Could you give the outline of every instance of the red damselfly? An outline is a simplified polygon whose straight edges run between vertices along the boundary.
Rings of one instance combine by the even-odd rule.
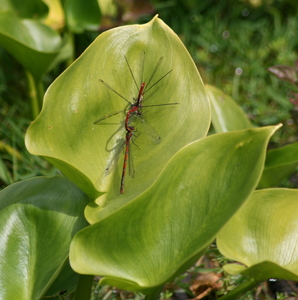
[[[129,162],[129,171],[130,175],[134,175],[134,170],[132,161],[131,148],[132,138],[136,129],[135,127],[130,125],[131,117],[134,116],[139,117],[143,123],[147,125],[147,128],[153,138],[152,138],[155,142],[159,142],[160,138],[156,133],[152,126],[146,121],[142,115],[142,107],[150,107],[170,105],[175,105],[179,103],[167,103],[163,104],[143,105],[144,95],[148,92],[155,86],[163,79],[173,71],[170,70],[162,76],[156,81],[152,85],[151,83],[161,64],[163,60],[163,56],[159,59],[147,83],[146,82],[142,82],[139,89],[136,80],[132,70],[126,56],[124,56],[128,68],[138,92],[137,98],[133,98],[133,103],[127,99],[117,91],[100,78],[99,81],[114,93],[120,97],[124,100],[129,104],[129,109],[127,110],[124,123],[126,132],[125,141],[125,150],[121,180],[120,193],[124,193],[124,184],[127,166],[127,162]],[[102,121],[108,118],[116,115],[124,111],[122,110],[114,113],[101,118],[95,121],[94,124],[97,124]],[[115,164],[116,158],[114,158],[107,168],[106,169],[107,173],[111,172],[112,168]],[[141,78],[143,75],[141,73]]]
[[[131,126],[128,129],[126,132],[125,147],[124,159],[123,164],[122,175],[121,179],[120,192],[122,195],[124,192],[124,184],[126,173],[127,165],[128,160],[129,162],[129,172],[132,177],[134,176],[134,169],[132,160],[132,156],[130,146],[131,148],[131,142],[135,129],[135,128]]]
[[[162,76],[155,82],[151,86],[150,84],[159,68],[164,58],[160,57],[147,83],[146,82],[142,82],[139,88],[136,80],[132,70],[126,56],[124,56],[127,65],[136,87],[138,91],[138,98],[133,98],[134,102],[132,102],[127,99],[122,95],[101,79],[98,80],[103,84],[109,89],[128,103],[130,107],[126,113],[125,124],[125,129],[127,130],[129,126],[129,121],[132,115],[136,115],[140,117],[142,114],[142,107],[150,107],[170,105],[175,105],[179,103],[170,103],[156,104],[148,105],[144,106],[143,103],[144,99],[144,95],[148,92],[155,86],[163,79],[173,71],[170,70]],[[123,112],[123,110],[110,114],[105,116],[95,121],[94,124],[98,124],[99,122]]]
[[[131,144],[135,142],[133,142],[133,136],[137,137],[135,134],[136,130],[134,126],[129,126],[128,130],[126,131],[126,135],[124,140],[118,145],[119,147],[116,152],[113,158],[108,165],[106,169],[106,175],[110,174],[111,172],[114,168],[118,160],[119,156],[122,151],[123,147],[124,149],[124,155],[122,172],[120,188],[120,194],[124,193],[124,186],[127,169],[129,174],[132,178],[134,178],[135,172],[132,153]],[[136,144],[134,145],[138,147]]]

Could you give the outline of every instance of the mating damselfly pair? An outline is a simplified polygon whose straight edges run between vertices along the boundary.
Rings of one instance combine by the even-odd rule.
[[[124,185],[127,167],[129,167],[129,174],[132,178],[135,174],[131,152],[131,143],[135,144],[133,140],[137,135],[137,130],[136,126],[133,122],[132,119],[138,118],[147,123],[147,128],[149,128],[152,133],[153,138],[156,142],[160,142],[160,137],[148,122],[146,122],[143,113],[143,108],[148,107],[157,107],[169,105],[175,105],[179,103],[166,103],[146,105],[147,103],[145,96],[151,89],[155,87],[165,78],[171,74],[172,70],[167,71],[166,73],[159,77],[156,76],[157,73],[165,57],[160,57],[147,81],[143,80],[143,74],[145,57],[145,53],[143,50],[142,55],[141,79],[139,84],[138,84],[129,62],[126,56],[123,56],[137,91],[137,97],[131,101],[126,98],[118,91],[113,87],[102,79],[99,79],[100,82],[116,95],[128,103],[128,106],[125,113],[124,127],[126,132],[125,137],[123,140],[123,144],[119,149],[121,152],[123,147],[125,147],[123,164],[120,188],[120,194],[124,193]],[[106,176],[111,173],[118,160],[119,153],[116,153],[114,157],[105,169]],[[124,112],[122,111],[117,111],[100,118],[93,123],[95,124],[100,124],[100,122],[118,114]],[[156,81],[154,77],[159,78]]]

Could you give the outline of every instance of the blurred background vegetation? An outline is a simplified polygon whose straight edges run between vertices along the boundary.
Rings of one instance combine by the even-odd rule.
[[[298,0],[227,0],[223,1],[213,0],[200,1],[194,0],[128,0],[100,1],[101,13],[97,26],[92,25],[82,28],[72,24],[70,18],[57,22],[47,23],[61,34],[67,33],[72,39],[74,52],[73,57],[67,61],[60,64],[42,77],[45,90],[66,67],[84,51],[101,32],[122,25],[148,22],[156,14],[178,34],[193,58],[205,83],[214,85],[233,97],[242,108],[255,126],[261,126],[282,123],[283,127],[272,138],[270,147],[274,148],[297,141],[298,103],[291,101],[293,93],[297,93],[297,87],[289,82],[282,81],[266,70],[273,65],[286,65],[294,67],[297,59],[298,43],[297,33],[298,29]],[[0,46],[0,187],[2,188],[14,182],[38,175],[51,175],[57,171],[45,161],[28,153],[24,144],[24,137],[26,130],[33,118],[30,103],[30,91],[25,69],[6,51]],[[121,293],[108,288],[106,291],[98,290],[93,299],[119,299]],[[282,186],[297,187],[298,177],[295,173],[290,179],[282,183]],[[209,254],[218,262],[221,258],[214,249]],[[265,294],[258,299],[272,299],[269,293]],[[285,299],[285,294],[274,293],[281,299]],[[70,0],[61,2],[65,6],[71,4]],[[231,286],[234,279],[229,278],[227,286]],[[183,286],[185,278],[179,282]],[[109,293],[113,296],[103,296],[101,292],[105,295]],[[191,293],[188,285],[186,289]],[[213,262],[212,268],[216,267]]]

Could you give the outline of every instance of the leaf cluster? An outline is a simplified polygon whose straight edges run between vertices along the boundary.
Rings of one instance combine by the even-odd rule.
[[[58,170],[64,174],[51,177],[37,177],[10,185],[0,193],[0,234],[1,278],[0,291],[2,299],[37,299],[71,294],[72,299],[89,299],[94,274],[100,276],[99,286],[111,286],[145,295],[146,299],[158,299],[163,287],[197,262],[216,238],[220,252],[226,257],[239,263],[227,264],[224,268],[229,274],[245,276],[250,278],[221,299],[235,299],[258,284],[272,277],[297,281],[297,190],[273,188],[297,168],[297,142],[267,152],[268,141],[280,125],[256,128],[232,98],[210,85],[204,85],[193,61],[178,36],[162,21],[155,16],[149,23],[116,28],[101,34],[79,58],[57,78],[44,95],[42,111],[30,126],[26,134],[26,149],[40,161],[44,158],[54,166],[49,172]],[[18,10],[7,0],[2,8],[0,42],[26,68],[28,83],[39,96],[43,96],[40,79],[61,61],[72,57],[71,38],[66,33],[63,39],[40,20],[46,17],[49,9],[35,0],[36,20],[26,20],[30,14],[30,6]],[[149,103],[142,112],[160,135],[162,141],[157,146],[147,141],[147,128],[141,121],[137,123],[136,147],[133,156],[137,173],[136,179],[127,178],[125,195],[118,194],[122,163],[118,163],[112,173],[106,174],[105,170],[125,140],[124,118],[130,107],[117,94],[124,93],[124,98],[134,100],[142,82],[148,82],[162,56],[163,61],[154,79],[158,84],[143,97]],[[87,28],[92,29],[99,15],[94,6],[89,24],[85,15],[80,13],[81,1],[65,1],[67,26],[77,33]],[[115,110],[124,112],[112,115],[111,123],[95,126],[93,122]],[[17,160],[23,159],[12,147],[4,149]],[[14,179],[3,171],[0,177],[10,184]],[[31,102],[34,114],[39,112],[39,100]],[[149,106],[150,103],[160,104],[179,103],[173,107]],[[42,35],[39,44],[32,33],[37,31]],[[210,286],[221,288],[214,279],[209,279]],[[13,30],[24,29],[24,35],[12,34]],[[12,126],[11,118],[6,118],[6,123]],[[208,130],[211,120],[214,132]],[[170,75],[158,82],[171,69]],[[106,84],[100,85],[98,79],[104,80]],[[194,288],[189,293],[197,294]]]

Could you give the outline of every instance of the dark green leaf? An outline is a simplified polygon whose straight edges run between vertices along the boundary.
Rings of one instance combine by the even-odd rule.
[[[277,149],[268,151],[266,158],[264,170],[259,184],[259,188],[273,187],[279,184],[281,180],[294,173],[297,168],[298,164],[298,143],[293,143]]]
[[[29,300],[39,299],[46,292],[63,268],[68,256],[70,241],[75,233],[87,225],[83,215],[84,208],[88,202],[88,198],[72,183],[67,179],[61,176],[57,176],[50,178],[42,177],[36,178],[13,184],[1,191],[0,196],[1,209],[0,214],[0,288],[1,299],[9,300],[14,299],[23,300]]]
[[[63,58],[71,56],[71,50],[68,46],[68,41],[66,37],[63,41],[60,36],[60,35],[49,27],[39,22],[27,19],[22,20],[17,18],[12,12],[7,11],[5,12],[0,12],[0,45],[4,48],[20,62],[26,70],[32,73],[32,74],[37,80],[45,73],[52,68],[55,63],[59,62],[58,58],[61,52],[67,50],[67,53],[63,53]]]
[[[88,6],[85,0],[66,0],[64,4],[64,8],[68,25],[72,32],[80,33],[86,30],[98,30],[100,23],[101,18],[101,14],[97,0],[88,0]]]

